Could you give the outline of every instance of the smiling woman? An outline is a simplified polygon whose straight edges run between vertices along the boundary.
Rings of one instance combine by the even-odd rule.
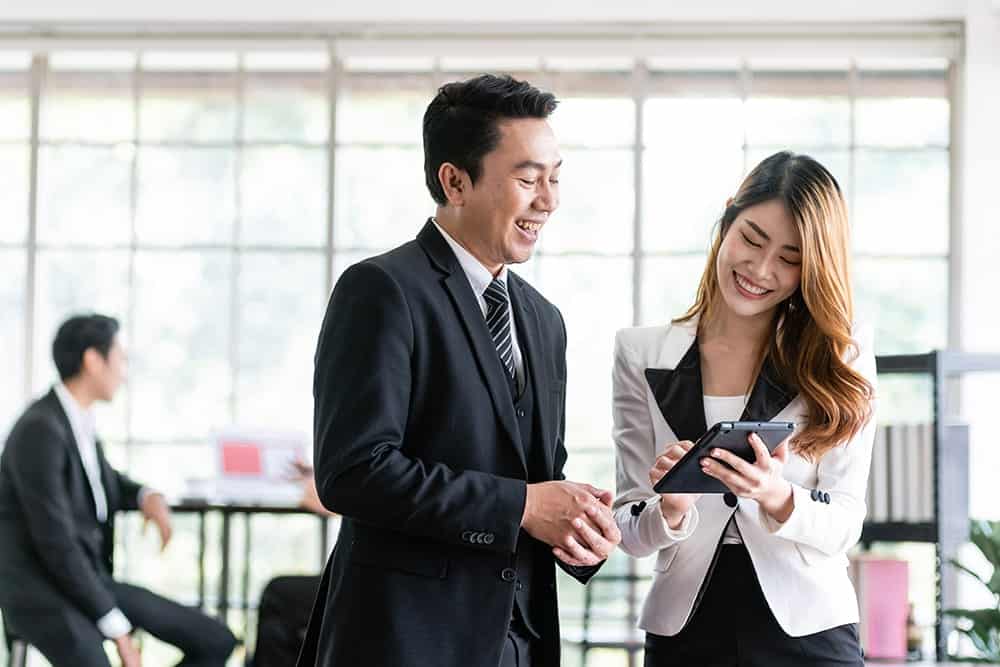
[[[613,407],[619,464],[615,510],[625,552],[636,557],[657,553],[656,576],[639,625],[646,631],[645,666],[650,667],[728,662],[737,656],[748,665],[862,665],[856,597],[846,571],[846,552],[858,541],[865,512],[864,497],[871,452],[874,361],[870,343],[854,325],[848,266],[848,224],[843,194],[831,173],[809,156],[779,151],[753,169],[724,209],[693,306],[667,326],[621,330],[616,340]],[[795,421],[796,432],[770,452],[755,434],[748,436],[756,458],[750,463],[718,448],[701,460],[703,473],[724,483],[726,494],[656,494],[655,485],[691,448],[713,422],[736,421]],[[734,612],[749,621],[732,630],[719,632]],[[805,608],[816,610],[805,616],[793,611]]]

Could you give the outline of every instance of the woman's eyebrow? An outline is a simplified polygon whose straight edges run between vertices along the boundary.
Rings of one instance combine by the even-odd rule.
[[[749,219],[744,218],[744,221],[762,237],[767,241],[771,240],[768,234],[767,234],[755,223]],[[801,252],[799,247],[793,245],[785,244],[783,248],[793,252],[799,253]]]

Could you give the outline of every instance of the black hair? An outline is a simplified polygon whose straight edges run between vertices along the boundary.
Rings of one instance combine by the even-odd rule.
[[[106,360],[120,326],[115,318],[93,313],[72,316],[60,325],[52,345],[52,355],[61,380],[66,380],[74,377],[81,371],[84,353],[92,347]]]
[[[427,108],[423,118],[424,165],[426,184],[435,202],[442,206],[448,202],[438,177],[438,171],[443,163],[448,162],[465,171],[474,184],[480,176],[483,157],[496,148],[500,139],[499,120],[522,118],[547,118],[554,110],[558,102],[552,93],[544,92],[523,81],[519,81],[508,75],[500,76],[485,74],[466,81],[448,83],[442,86]]]

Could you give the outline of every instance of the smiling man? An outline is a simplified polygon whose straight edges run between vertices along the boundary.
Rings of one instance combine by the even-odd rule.
[[[567,334],[559,311],[507,267],[528,260],[558,203],[559,150],[547,118],[557,105],[553,96],[508,77],[484,76],[443,86],[427,109],[423,123],[426,183],[438,209],[413,242],[348,268],[334,290],[320,334],[315,362],[315,473],[319,497],[327,508],[344,516],[338,544],[325,571],[299,665],[486,667],[560,664],[554,563],[585,583],[621,539],[609,510],[611,493],[563,479]]]

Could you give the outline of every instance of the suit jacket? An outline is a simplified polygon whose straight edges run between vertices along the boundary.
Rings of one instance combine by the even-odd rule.
[[[515,550],[537,549],[536,579],[547,590],[541,615],[541,664],[558,665],[559,639],[554,566],[550,550],[520,531],[526,491],[527,465],[513,406],[501,363],[466,275],[442,235],[429,221],[414,241],[348,268],[335,286],[320,333],[315,362],[315,471],[318,493],[325,506],[344,516],[338,543],[326,567],[299,665],[434,666],[495,667],[499,662],[515,600]],[[509,292],[536,397],[535,410],[546,479],[563,479],[566,333],[560,312],[520,278],[509,271]],[[597,568],[566,568],[584,582]]]
[[[706,429],[695,322],[672,325],[621,330],[616,337],[613,382],[614,437],[617,453],[616,519],[622,534],[621,548],[635,558],[656,554],[654,582],[644,606],[639,627],[662,636],[675,636],[690,618],[729,521],[733,516],[752,561],[765,597],[780,626],[792,637],[810,634],[858,620],[857,598],[848,576],[846,552],[859,540],[866,509],[865,496],[876,420],[872,419],[854,439],[828,451],[816,464],[791,452],[782,474],[793,486],[794,510],[785,524],[778,524],[752,500],[739,498],[735,509],[720,494],[703,495],[692,508],[678,532],[669,530],[660,512],[657,494],[651,488],[648,473],[654,460],[669,444],[682,440],[696,441]],[[808,416],[803,399],[781,381],[767,362],[754,385],[742,419],[792,421],[800,428]],[[875,368],[870,332],[854,331],[860,352],[851,365],[875,385]]]
[[[108,521],[98,523],[92,492],[69,420],[54,391],[50,391],[27,409],[14,425],[0,459],[0,607],[32,607],[40,596],[54,596],[76,607],[96,622],[117,605],[109,586],[112,569],[114,512],[121,509],[136,509],[140,485],[114,470],[106,461],[100,441],[96,447],[108,509]]]

